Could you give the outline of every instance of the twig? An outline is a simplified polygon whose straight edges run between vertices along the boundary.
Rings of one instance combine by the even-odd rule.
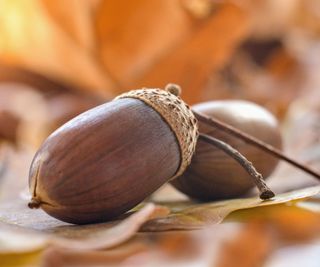
[[[268,153],[280,159],[281,159],[298,168],[320,180],[320,174],[314,171],[305,165],[300,163],[284,154],[279,150],[272,146],[254,137],[239,130],[234,127],[223,122],[215,118],[208,117],[193,110],[195,117],[200,121],[208,125],[212,126],[229,134],[239,138],[248,143],[255,146]]]
[[[226,143],[220,140],[208,135],[200,133],[199,138],[206,142],[211,144],[220,149],[237,161],[250,175],[252,177],[255,184],[259,190],[260,192],[260,198],[264,200],[269,199],[275,196],[275,195],[271,190],[265,183],[261,174],[257,172],[252,163],[245,158],[241,153]]]

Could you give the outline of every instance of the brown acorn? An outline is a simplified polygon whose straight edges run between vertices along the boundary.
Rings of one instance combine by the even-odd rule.
[[[223,151],[209,144],[200,138],[197,144],[195,153],[189,166],[183,174],[175,179],[172,183],[178,190],[193,198],[201,200],[210,200],[231,198],[240,196],[248,192],[254,185],[250,176],[240,164]],[[192,106],[193,111],[215,118],[232,126],[276,148],[281,148],[282,140],[278,124],[276,119],[272,114],[262,107],[250,102],[233,100],[225,101],[211,101]],[[275,157],[250,144],[248,144],[240,139],[199,121],[199,131],[223,141],[237,150],[250,161],[253,165],[262,175],[265,178],[269,176],[275,168],[279,160]]]
[[[29,207],[34,208],[40,207],[54,217],[67,222],[81,224],[87,223],[100,222],[111,219],[129,210],[139,203],[166,182],[182,173],[190,162],[194,151],[198,135],[196,119],[187,105],[177,96],[177,92],[157,89],[142,89],[128,92],[107,103],[101,105],[81,114],[62,126],[49,136],[39,149],[34,158],[30,169],[29,184],[32,197]]]

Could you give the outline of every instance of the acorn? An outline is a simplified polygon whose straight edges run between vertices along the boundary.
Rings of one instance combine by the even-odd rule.
[[[232,198],[241,196],[247,193],[254,185],[250,176],[241,165],[223,151],[213,146],[209,146],[205,140],[199,138],[193,158],[191,163],[183,174],[171,182],[174,187],[185,194],[193,198],[200,200],[211,200]],[[197,113],[203,114],[232,126],[241,131],[257,138],[270,146],[280,149],[282,146],[282,139],[281,134],[277,120],[271,113],[262,107],[248,101],[232,100],[227,100],[223,101],[212,101],[199,104],[193,106],[192,110]],[[268,177],[273,171],[277,165],[279,159],[255,146],[247,143],[241,139],[226,133],[226,132],[199,121],[199,131],[222,141],[230,145],[241,153],[245,157],[252,162],[252,165],[261,173],[264,178]]]
[[[37,152],[31,164],[29,176],[29,186],[32,198],[29,204],[30,208],[41,208],[50,215],[65,222],[81,224],[107,221],[121,215],[135,206],[168,181],[182,174],[191,161],[198,135],[197,121],[190,109],[180,98],[176,89],[172,87],[167,90],[153,89],[141,89],[122,94],[113,100],[89,110],[79,115],[59,128],[48,137]]]

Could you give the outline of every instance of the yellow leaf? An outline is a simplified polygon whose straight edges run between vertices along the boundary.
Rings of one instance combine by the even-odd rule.
[[[0,255],[0,267],[37,267],[39,266],[41,253],[40,251],[36,251],[36,252],[25,253],[21,254],[10,254]]]
[[[177,229],[197,229],[206,226],[219,223],[223,221],[225,217],[234,211],[239,210],[252,208],[273,205],[279,204],[302,199],[314,196],[320,193],[320,186],[316,186],[277,195],[273,199],[265,201],[262,200],[257,197],[252,198],[236,199],[194,205],[192,206],[173,213],[167,217],[151,220],[142,226],[142,230],[147,231],[161,231]]]
[[[47,243],[47,238],[43,235],[32,233],[20,232],[16,230],[2,229],[0,231],[0,255],[4,254],[15,253],[26,253],[31,252],[42,249]]]

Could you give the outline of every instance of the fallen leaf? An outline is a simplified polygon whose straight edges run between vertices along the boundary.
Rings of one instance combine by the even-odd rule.
[[[53,1],[43,0],[42,4],[45,8],[45,10],[55,24],[63,31],[64,31],[78,43],[83,47],[87,49],[92,50],[96,45],[95,41],[93,22],[93,17],[100,0],[88,1],[82,1],[72,0],[66,5],[61,1]]]
[[[40,266],[41,253],[40,251],[36,251],[36,252],[25,253],[19,254],[9,254],[1,255],[0,258],[0,267],[36,267]]]
[[[160,218],[149,221],[142,226],[142,231],[162,231],[178,229],[185,230],[198,229],[209,225],[221,223],[227,215],[237,210],[273,205],[299,200],[314,196],[320,193],[320,186],[315,186],[307,188],[277,195],[272,200],[263,201],[257,197],[240,199],[235,199],[195,205],[192,206],[173,213],[164,218]]]
[[[126,241],[134,235],[138,231],[142,224],[146,222],[149,218],[153,218],[157,212],[157,207],[153,204],[149,203],[140,210],[136,212],[118,224],[108,229],[100,231],[95,235],[92,235],[86,238],[81,240],[77,240],[57,238],[52,238],[50,242],[54,245],[63,248],[77,250],[92,250],[105,249],[116,246]],[[160,215],[163,216],[163,214]]]
[[[17,145],[38,147],[48,134],[46,131],[48,120],[47,115],[49,111],[44,98],[45,97],[33,88],[22,84],[8,83],[0,84],[0,107],[2,111],[8,112],[15,116],[18,120],[18,124],[15,128],[15,137]],[[32,105],[33,109],[29,109]]]
[[[5,254],[16,253],[14,254],[24,253],[28,253],[43,249],[47,244],[47,240],[48,240],[47,236],[32,232],[28,232],[15,229],[10,229],[2,228],[0,231],[0,256]]]
[[[198,231],[186,231],[159,233],[141,233],[131,240],[122,245],[108,250],[90,251],[83,250],[77,251],[51,248],[45,251],[42,262],[43,266],[48,267],[62,267],[66,266],[70,267],[83,266],[139,266],[144,267],[151,266],[158,267],[166,266],[170,267],[181,266],[209,266],[213,258],[218,257],[219,249],[224,240],[236,236],[235,234],[242,230],[242,225],[234,224],[230,224],[223,225],[219,225],[219,229],[215,228]]]
[[[240,7],[236,5],[228,3],[222,3],[208,19],[204,21],[195,33],[165,56],[160,59],[158,63],[148,69],[143,76],[134,83],[134,87],[138,88],[142,86],[163,87],[169,82],[173,82],[181,85],[183,92],[182,96],[185,101],[190,104],[200,101],[204,87],[207,85],[211,73],[220,69],[227,63],[235,49],[248,34],[250,25],[246,12]]]
[[[102,1],[97,10],[94,20],[96,31],[96,37],[100,49],[97,51],[105,67],[115,79],[125,88],[132,88],[132,81],[140,77],[161,58],[186,39],[186,37],[193,33],[193,25],[192,21],[182,6],[180,1],[173,0],[152,1],[146,0],[126,1],[109,0]]]
[[[99,59],[92,50],[86,48],[88,37],[84,35],[89,35],[88,31],[79,35],[79,31],[74,35],[75,39],[68,35],[67,30],[63,29],[56,24],[55,18],[50,15],[44,2],[39,0],[27,1],[18,1],[14,0],[10,1],[2,0],[0,3],[0,13],[1,19],[0,30],[1,34],[0,45],[0,58],[4,63],[25,68],[55,79],[61,80],[78,86],[86,92],[104,97],[110,97],[114,88],[114,82],[100,63]],[[90,16],[90,12],[85,8],[89,6],[85,1],[77,1],[78,17],[68,18],[80,26],[78,23],[85,15]],[[81,27],[86,28],[90,27],[87,22],[82,20]],[[69,9],[70,15],[76,10]],[[63,12],[62,8],[59,12]]]
[[[49,246],[61,249],[76,250],[92,250],[107,249],[123,243],[134,236],[144,222],[151,218],[155,218],[159,216],[163,216],[167,214],[165,208],[158,207],[151,203],[147,204],[138,211],[111,227],[105,225],[104,229],[100,229],[97,231],[90,231],[84,237],[76,239],[62,237],[52,234],[46,234],[43,232],[32,232],[28,229],[21,228],[17,229],[8,227],[0,230],[0,254],[17,253],[25,253],[43,249]]]

